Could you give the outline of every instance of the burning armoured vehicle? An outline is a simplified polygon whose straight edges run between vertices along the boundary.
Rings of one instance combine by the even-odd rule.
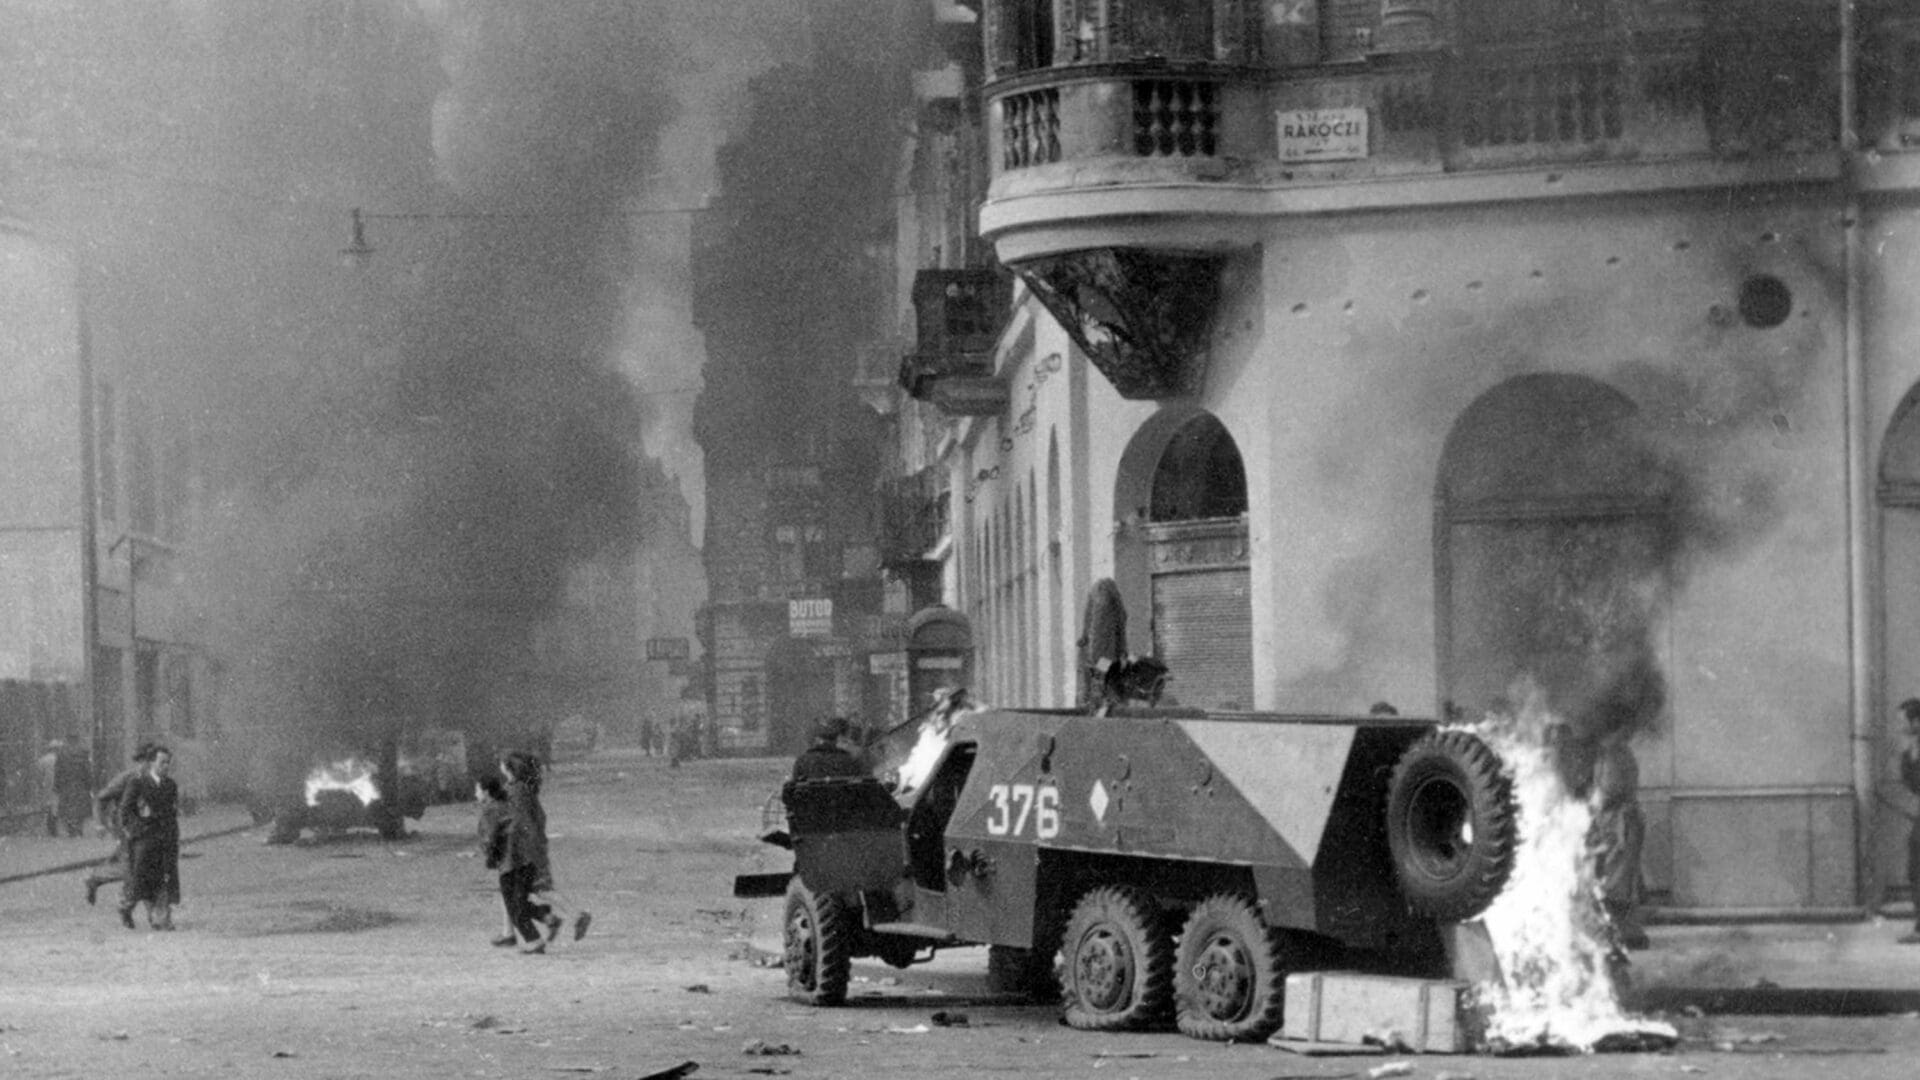
[[[296,785],[289,779],[274,783],[270,796],[256,797],[254,817],[261,822],[272,821],[267,843],[296,843],[304,829],[319,835],[335,835],[354,829],[372,829],[385,839],[399,839],[405,835],[405,819],[419,820],[434,797],[434,782],[400,757],[396,744],[388,742],[372,757],[349,753],[314,762]]]
[[[792,997],[824,1006],[845,1000],[851,959],[869,955],[901,967],[957,945],[988,945],[989,977],[1003,989],[1060,997],[1069,1026],[1122,1031],[1173,1022],[1190,1037],[1220,1040],[1261,1039],[1279,1028],[1288,974],[1331,969],[1413,975],[1445,975],[1444,924],[1473,917],[1499,893],[1512,867],[1517,833],[1511,787],[1496,755],[1473,734],[1397,717],[1316,717],[1161,710],[1095,717],[1079,712],[980,710],[934,718],[902,761],[894,784],[867,777],[789,782],[782,791],[787,829],[766,838],[794,851],[791,874],[748,875],[736,881],[737,896],[785,896],[784,964]]]

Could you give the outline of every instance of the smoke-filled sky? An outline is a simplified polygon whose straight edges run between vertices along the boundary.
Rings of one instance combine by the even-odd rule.
[[[525,653],[582,568],[614,572],[660,522],[699,521],[703,471],[689,422],[704,355],[688,314],[686,234],[713,183],[715,151],[741,112],[745,82],[794,49],[795,6],[755,0],[342,0],[336,2],[0,0],[0,208],[74,248],[85,275],[93,353],[126,402],[151,402],[153,421],[127,433],[158,461],[191,457],[209,607],[203,641],[224,663],[236,705],[271,726],[333,731],[396,712],[452,725],[511,724],[541,693],[525,676]],[[359,269],[340,265],[350,208],[363,207],[374,257]]]

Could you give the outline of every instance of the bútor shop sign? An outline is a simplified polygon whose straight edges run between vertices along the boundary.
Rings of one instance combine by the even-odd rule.
[[[1292,162],[1310,162],[1360,159],[1368,156],[1368,111],[1364,108],[1338,108],[1330,109],[1281,111],[1277,113],[1279,160]]]

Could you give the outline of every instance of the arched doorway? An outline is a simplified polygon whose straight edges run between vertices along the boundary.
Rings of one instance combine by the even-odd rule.
[[[1910,388],[1890,419],[1882,446],[1876,495],[1881,511],[1881,587],[1884,609],[1884,630],[1881,637],[1879,701],[1874,713],[1879,723],[1894,727],[1891,709],[1906,698],[1920,696],[1920,385]],[[1891,799],[1878,799],[1873,816],[1868,898],[1884,900],[1887,888],[1905,883],[1905,842],[1909,823],[1898,805],[1904,792],[1897,768],[1897,754],[1879,754],[1881,774],[1875,778],[1876,787],[1891,794]],[[1896,745],[1899,732],[1891,729],[1887,745]]]
[[[1172,674],[1168,696],[1182,705],[1222,709],[1250,709],[1253,695],[1250,577],[1247,525],[1247,483],[1241,455],[1228,430],[1214,415],[1201,413],[1184,420],[1168,434],[1154,464],[1147,493],[1144,531],[1151,602],[1152,649]]]
[[[1436,492],[1436,617],[1442,709],[1454,706],[1472,720],[1530,678],[1583,744],[1619,727],[1647,732],[1657,723],[1665,707],[1665,615],[1673,585],[1677,477],[1642,436],[1633,402],[1602,382],[1575,376],[1536,374],[1515,378],[1490,390],[1463,413],[1445,443]]]

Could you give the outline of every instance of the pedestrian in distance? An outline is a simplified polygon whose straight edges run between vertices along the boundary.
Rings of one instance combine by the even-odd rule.
[[[180,902],[179,857],[178,786],[171,776],[173,756],[167,746],[154,746],[144,769],[127,781],[118,814],[127,837],[127,864],[119,910],[122,925],[134,930],[133,913],[142,901],[148,905],[148,924],[155,930],[173,930],[172,908]]]
[[[91,867],[84,880],[86,901],[90,906],[96,903],[98,890],[105,885],[125,880],[127,840],[125,831],[120,820],[120,804],[128,782],[145,769],[153,750],[153,743],[143,742],[136,749],[128,766],[117,773],[92,796],[94,817],[101,834],[114,838],[114,848],[106,860]]]
[[[84,835],[85,824],[89,817],[92,783],[90,754],[76,741],[60,737],[49,741],[48,750],[38,761],[46,804],[46,827],[48,836],[76,838]]]
[[[1899,705],[1898,710],[1905,723],[1898,765],[1901,782],[1912,795],[1920,796],[1920,698],[1908,698]],[[1910,820],[1907,847],[1907,871],[1909,894],[1913,901],[1915,922],[1911,931],[1898,939],[1901,945],[1920,945],[1920,817]]]

